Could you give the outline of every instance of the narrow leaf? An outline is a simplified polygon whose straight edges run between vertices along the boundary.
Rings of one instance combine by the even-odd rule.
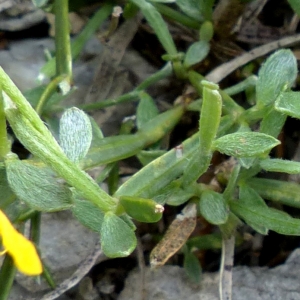
[[[275,209],[258,207],[246,205],[238,202],[239,201],[230,201],[229,203],[232,211],[243,219],[250,220],[255,223],[265,227],[278,233],[288,235],[300,235],[300,219],[296,219],[291,217],[287,214]]]
[[[282,172],[290,174],[299,174],[300,172],[300,162],[291,161],[287,160],[277,159],[265,159],[260,161],[260,166],[265,170],[271,172]]]
[[[283,204],[288,205],[294,207],[300,208],[300,185],[296,183],[282,181],[278,180],[259,178],[252,178],[247,180],[247,184],[255,190],[259,195],[265,199],[273,201],[277,201]]]
[[[300,1],[298,0],[288,0],[289,3],[292,8],[299,17],[300,15]]]
[[[111,258],[128,256],[135,249],[137,241],[134,233],[127,223],[121,219],[121,218],[110,212],[107,212],[104,217],[101,229],[101,233],[100,237],[102,249],[105,255]]]
[[[201,278],[202,270],[199,260],[192,252],[188,251],[187,250],[184,256],[184,261],[183,266],[189,278],[195,283],[199,283]]]
[[[140,8],[142,12],[149,24],[153,29],[154,30],[157,37],[161,43],[165,50],[169,55],[176,55],[177,53],[176,47],[171,35],[169,31],[166,23],[163,19],[161,15],[152,4],[149,3],[144,0],[129,0],[133,3]]]
[[[227,155],[237,157],[248,157],[260,155],[265,153],[269,151],[274,147],[280,144],[278,140],[268,135],[262,133],[254,132],[246,132],[242,133],[238,132],[238,133],[229,134],[222,137],[214,141],[213,145],[216,150]]]

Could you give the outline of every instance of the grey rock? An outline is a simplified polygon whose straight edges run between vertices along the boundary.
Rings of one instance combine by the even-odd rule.
[[[56,283],[59,283],[70,276],[77,268],[80,263],[90,254],[94,248],[96,243],[99,239],[99,235],[93,232],[82,225],[75,219],[69,211],[61,211],[63,212],[44,214],[42,216],[41,236],[40,247],[43,260],[48,267]],[[29,292],[36,292],[50,289],[44,280],[41,280],[41,283],[37,283],[36,278],[25,276],[18,274],[16,278],[18,283]]]
[[[26,29],[31,27],[41,22],[45,19],[45,13],[43,10],[36,8],[30,0],[7,0],[5,1],[0,1],[0,30],[11,31],[17,31]]]
[[[284,264],[272,269],[256,267],[252,268],[241,266],[234,268],[233,275],[233,292],[232,299],[245,300],[300,300],[300,273],[299,269],[300,263],[300,249],[296,249]],[[183,268],[176,266],[164,266],[156,270],[152,270],[146,267],[145,274],[145,300],[205,300],[218,300],[218,273],[205,273],[201,282],[198,286],[192,284],[188,279]],[[133,270],[126,281],[125,287],[118,300],[137,300],[141,299],[141,289],[136,287],[141,284],[140,279],[140,274],[138,270]]]

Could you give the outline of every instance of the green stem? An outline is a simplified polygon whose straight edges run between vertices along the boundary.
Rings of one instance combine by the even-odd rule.
[[[39,245],[40,239],[40,233],[41,217],[41,213],[39,212],[35,212],[31,219],[30,237],[30,239],[37,245]]]
[[[114,99],[109,99],[102,101],[97,102],[89,104],[85,104],[78,106],[81,109],[87,112],[90,111],[98,110],[100,109],[122,103],[131,101],[136,100],[140,97],[138,95],[139,93],[138,92],[134,90],[134,91],[127,93],[121,96]]]
[[[93,35],[97,31],[100,26],[107,18],[110,14],[112,9],[112,4],[104,4],[99,11],[97,11],[91,19],[90,19],[85,27],[72,43],[71,47],[72,53],[72,59],[76,59],[81,52],[83,48],[86,43]],[[46,63],[42,68],[38,79],[41,81],[46,77],[52,78],[51,77],[55,76],[56,60],[57,59],[54,57]]]
[[[3,262],[0,272],[0,286],[1,284],[0,293],[0,300],[7,300],[9,296],[13,283],[16,271],[12,258],[8,255],[6,255]]]
[[[194,29],[199,29],[200,25],[200,23],[196,21],[185,15],[184,15],[177,11],[165,5],[157,3],[152,3],[155,7],[160,13],[173,21],[177,22],[183,25],[184,26]]]
[[[55,0],[54,4],[55,16],[55,36],[56,58],[56,74],[57,76],[65,74],[70,78],[72,78],[72,59],[70,43],[70,27],[68,13],[69,13],[68,4],[68,0]]]
[[[255,87],[258,79],[257,76],[253,75],[252,75],[237,84],[223,90],[223,92],[227,93],[230,96],[237,94],[246,90],[247,88],[251,87]]]
[[[164,67],[157,72],[153,74],[143,81],[135,90],[138,91],[144,90],[153,84],[167,77],[172,75],[173,71],[172,63],[170,62],[168,62]]]
[[[6,124],[6,118],[4,112],[4,108],[3,95],[1,87],[0,88],[0,161],[3,161],[4,159],[4,158],[9,151],[10,149],[10,145],[9,141],[7,137]]]
[[[61,81],[66,78],[66,77],[65,73],[64,75],[61,75],[53,79],[47,86],[45,90],[41,96],[36,107],[36,112],[40,115],[42,114],[43,110],[44,107],[46,103],[54,93],[55,93],[58,86]]]

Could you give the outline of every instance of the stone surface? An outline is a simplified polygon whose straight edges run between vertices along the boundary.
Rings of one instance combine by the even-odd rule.
[[[72,215],[70,211],[61,211],[63,212],[43,214],[42,217],[41,236],[40,247],[43,261],[45,262],[54,278],[55,282],[58,283],[67,278],[76,270],[78,266],[90,253],[94,248],[96,243],[99,239],[99,235],[93,232],[80,224]],[[17,274],[17,282],[24,288],[31,292],[36,292],[48,289],[48,286],[42,279],[39,285],[34,278]]]
[[[300,249],[296,249],[284,264],[272,269],[264,268],[250,268],[242,266],[234,268],[233,277],[233,292],[232,299],[245,300],[300,300],[300,274],[299,270],[300,264]],[[146,267],[145,282],[146,300],[218,300],[218,273],[207,273],[203,275],[203,279],[200,284],[196,286],[190,283],[185,273],[184,269],[176,266],[165,266],[157,270],[152,270]],[[127,278],[125,287],[118,300],[137,300],[141,299],[141,292],[137,287],[140,283],[140,274],[136,269]]]

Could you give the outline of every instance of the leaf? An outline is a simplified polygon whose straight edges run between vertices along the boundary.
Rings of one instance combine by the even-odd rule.
[[[206,41],[199,41],[194,43],[189,47],[185,56],[184,62],[184,66],[187,68],[195,64],[200,62],[205,59],[205,58],[208,54],[210,49],[210,46],[208,42]]]
[[[222,247],[222,238],[221,234],[214,233],[212,234],[205,234],[207,235],[193,237],[188,240],[186,244],[187,245],[189,249],[196,248],[199,250],[217,249],[221,249]]]
[[[260,161],[260,166],[265,170],[271,172],[282,172],[290,174],[299,174],[300,172],[300,162],[291,161],[287,160],[277,159],[272,159],[268,158]]]
[[[159,114],[158,108],[157,107],[154,101],[151,96],[146,93],[142,93],[141,96],[137,109],[136,116],[137,125],[138,129],[142,129],[143,125],[147,123],[147,122],[151,120]]]
[[[209,191],[204,191],[201,196],[200,202],[199,204],[200,212],[205,219],[210,223],[216,225],[220,225],[226,223],[227,219],[228,219],[229,211],[222,195],[213,191],[207,190]]]
[[[70,208],[73,205],[72,200],[72,195],[70,189],[58,180],[53,172],[49,168],[35,164],[29,161],[11,160],[6,160],[7,173],[7,178],[10,186],[19,199],[25,202],[29,206],[39,211],[48,211],[46,212],[57,211]]]
[[[285,114],[289,116],[294,117],[300,119],[300,92],[282,92],[276,100],[275,104],[275,108],[276,110]]]
[[[299,17],[300,15],[300,1],[298,0],[288,0],[289,3],[292,8]]]
[[[143,166],[145,166],[166,153],[166,150],[141,150],[137,155],[137,157]]]
[[[241,185],[240,187],[239,198],[238,202],[246,206],[259,208],[260,207],[263,209],[268,209],[268,207],[265,202],[256,192],[256,191],[249,187],[245,185]],[[248,219],[245,217],[244,219],[246,223],[259,233],[265,235],[268,233],[268,228],[260,223],[254,222],[256,221],[252,219]]]
[[[157,194],[160,190],[180,176],[187,165],[191,156],[197,147],[199,135],[196,134],[182,144],[182,157],[176,157],[176,150],[172,149],[162,156],[153,161],[143,168],[123,184],[119,188],[115,194],[116,198],[124,195],[141,197],[146,198],[151,198]]]
[[[0,165],[0,190],[1,194],[0,201],[0,208],[2,208],[7,205],[14,200],[15,196],[15,195],[8,183],[6,172],[6,169],[4,165]]]
[[[265,153],[269,151],[274,147],[280,144],[280,141],[268,135],[262,133],[254,132],[239,132],[235,133],[229,134],[218,139],[213,142],[213,147],[220,152],[230,156],[239,157],[246,157],[257,156]]]
[[[180,250],[196,227],[196,216],[197,212],[195,203],[188,204],[183,210],[181,214],[178,214],[169,227],[163,238],[156,246],[152,251],[150,255],[150,262],[151,266],[155,267],[164,265],[170,257],[174,255],[178,250]]]
[[[133,218],[134,219],[140,222],[151,223],[157,222],[161,219],[162,215],[164,209],[163,206],[155,202],[154,200],[135,197],[127,196],[122,196],[124,197],[120,197],[120,202],[121,204],[124,208],[127,214]]]
[[[205,20],[211,19],[212,11],[212,7],[214,3],[214,0],[176,0],[176,3],[183,12],[190,17],[200,22],[202,22]]]
[[[237,201],[230,201],[229,203],[232,211],[243,219],[250,220],[256,224],[263,226],[280,234],[289,235],[300,235],[300,220],[291,217],[287,214],[281,211],[269,208],[265,208],[246,205]]]
[[[247,180],[247,185],[253,188],[259,195],[265,199],[273,201],[277,201],[283,204],[298,208],[300,208],[300,185],[292,182],[286,182],[278,180],[259,178],[251,178]]]
[[[192,252],[188,251],[186,251],[184,255],[184,259],[183,266],[189,278],[195,283],[199,283],[201,278],[202,270],[199,260]]]
[[[176,107],[160,114],[144,125],[142,130],[139,130],[135,135],[123,135],[107,137],[99,140],[95,143],[97,146],[90,149],[86,157],[81,163],[82,168],[86,169],[103,164],[105,164],[126,158],[137,154],[141,149],[158,141],[174,127],[178,122],[183,113],[184,110],[182,106],[176,106]]]
[[[113,213],[111,212],[107,212],[104,217],[101,229],[101,233],[100,237],[102,249],[105,255],[111,258],[120,257],[125,257],[132,253],[136,246],[137,242],[136,238],[134,233],[127,223]]]
[[[256,86],[257,100],[257,104],[266,106],[274,102],[279,94],[285,89],[291,87],[296,79],[297,75],[297,63],[296,59],[291,50],[280,50],[271,55],[262,66],[259,71],[258,77],[258,81]]]
[[[156,36],[161,43],[165,50],[169,55],[176,55],[177,53],[176,47],[168,28],[166,23],[163,19],[161,15],[156,9],[154,6],[144,0],[129,0],[133,3],[140,8],[144,16],[149,24],[153,29],[155,32]]]
[[[96,206],[92,203],[88,201],[81,199],[75,194],[73,198],[74,202],[74,206],[72,207],[72,211],[76,218],[85,226],[96,232],[100,232],[104,217],[104,213]]]
[[[92,126],[88,116],[82,111],[75,107],[69,109],[65,111],[61,118],[60,123],[59,138],[60,136],[60,144],[63,150],[69,159],[74,162],[78,162],[85,157],[88,151],[91,144],[92,138]]]

